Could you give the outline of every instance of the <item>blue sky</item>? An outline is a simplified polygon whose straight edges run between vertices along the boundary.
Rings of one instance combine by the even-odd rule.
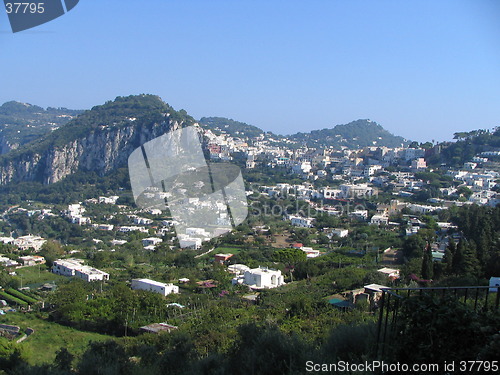
[[[0,12],[0,101],[17,100],[38,105],[86,109],[121,95],[148,93],[159,95],[176,109],[184,109],[197,119],[203,116],[224,116],[282,134],[325,128],[362,118],[370,118],[395,134],[419,141],[452,139],[454,132],[500,126],[500,2],[493,0],[405,1],[251,0],[80,0],[80,4],[64,16],[34,29],[14,34],[10,30],[6,13]]]

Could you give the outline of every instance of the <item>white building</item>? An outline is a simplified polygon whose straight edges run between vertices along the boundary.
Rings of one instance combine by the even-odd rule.
[[[179,243],[181,248],[191,248],[196,250],[200,248],[201,248],[202,241],[200,238],[184,237],[183,238],[179,238]]]
[[[379,225],[377,226],[383,225],[387,225],[389,220],[389,219],[387,216],[383,215],[373,215],[370,222],[373,225]]]
[[[46,241],[46,240],[41,237],[32,235],[26,235],[28,236],[23,236],[19,237],[12,242],[16,246],[21,250],[27,250],[31,248],[35,251],[39,251],[43,245]]]
[[[309,247],[301,247],[300,249],[306,253],[306,257],[309,258],[314,258],[319,256],[320,255],[320,251],[318,250],[314,250],[313,248]]]
[[[70,219],[73,224],[84,225],[86,225],[91,224],[91,220],[89,217],[77,216],[71,216]]]
[[[385,267],[378,270],[378,272],[379,272],[387,276],[387,277],[396,279],[400,277],[400,272],[398,269],[394,269]]]
[[[259,268],[252,269],[245,271],[244,275],[237,277],[232,280],[233,285],[238,284],[243,284],[248,286],[254,289],[263,289],[274,288],[285,284],[284,282],[284,278],[279,270],[272,270],[267,268],[263,268],[259,267]]]
[[[122,226],[117,230],[120,232],[126,233],[134,231],[139,231],[144,233],[148,233],[148,231],[145,227],[133,226]]]
[[[250,270],[251,269],[247,266],[243,264],[232,264],[234,265],[229,265],[227,269],[228,271],[229,272],[235,274],[236,276],[243,275],[245,272]]]
[[[311,163],[309,162],[300,162],[292,166],[292,172],[298,174],[306,174],[310,172],[312,168]]]
[[[329,238],[330,237],[334,235],[337,236],[341,238],[347,237],[349,232],[348,229],[336,228],[334,228],[330,230]]]
[[[153,221],[152,219],[135,216],[134,215],[133,220],[134,224],[139,225],[149,225],[153,223]]]
[[[493,288],[500,286],[500,277],[491,277],[489,283],[490,288],[489,291],[492,292],[497,292],[498,290],[498,288]]]
[[[187,236],[194,237],[206,238],[209,239],[210,237],[210,233],[205,230],[204,228],[188,227],[185,231]]]
[[[149,291],[160,294],[164,296],[173,293],[179,293],[179,287],[171,283],[163,283],[148,279],[133,279],[131,283],[131,288],[134,290],[144,290]]]
[[[348,214],[349,217],[352,217],[361,220],[366,220],[368,216],[368,210],[356,210]]]
[[[352,184],[343,184],[339,186],[341,191],[340,196],[343,198],[369,197],[377,194],[376,189],[365,184],[358,184],[360,185]]]
[[[111,243],[113,246],[118,245],[122,245],[128,242],[125,240],[121,240],[113,239],[111,242]]]
[[[342,190],[337,189],[325,188],[323,189],[322,190],[322,194],[323,198],[328,199],[334,199],[338,197],[340,195],[341,191]]]
[[[45,264],[46,262],[45,258],[41,256],[32,255],[34,256],[29,255],[31,256],[24,256],[19,258],[22,262],[24,266],[31,266],[39,264]]]
[[[163,241],[161,238],[153,237],[148,238],[142,239],[142,245],[146,247],[147,246],[155,246]]]
[[[92,227],[96,229],[102,230],[111,231],[114,229],[114,225],[112,224],[93,224]]]
[[[0,265],[1,265],[5,267],[16,267],[20,265],[21,264],[17,262],[6,257],[1,257],[0,255]]]
[[[109,274],[95,268],[89,266],[83,265],[83,260],[77,259],[59,259],[54,262],[52,268],[52,272],[56,274],[69,277],[74,276],[88,282],[95,281],[100,281],[109,280]]]
[[[411,162],[411,169],[416,171],[420,170],[424,170],[428,167],[424,158],[417,158]]]
[[[294,226],[302,227],[304,228],[308,228],[313,227],[314,218],[304,218],[297,216],[289,216],[290,221],[291,219],[291,224]]]
[[[119,196],[112,196],[108,197],[100,196],[98,201],[100,202],[98,203],[109,204],[116,204],[116,202],[119,198]]]

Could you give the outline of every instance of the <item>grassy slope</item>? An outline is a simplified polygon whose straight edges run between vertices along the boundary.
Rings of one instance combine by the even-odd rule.
[[[35,285],[54,282],[56,283],[59,281],[67,280],[67,278],[50,272],[45,265],[40,265],[40,269],[38,265],[34,266],[19,268],[14,271],[17,273],[17,277],[21,282],[21,275],[22,277],[22,282],[23,286],[31,285],[35,284]]]
[[[17,345],[22,345],[23,350],[26,354],[30,364],[52,363],[55,357],[55,353],[62,347],[66,347],[73,355],[79,356],[84,352],[89,341],[102,341],[113,338],[112,337],[95,333],[80,331],[38,318],[32,314],[14,313],[10,313],[0,316],[0,323],[20,326],[22,331],[29,327],[34,329],[35,332],[23,342]]]

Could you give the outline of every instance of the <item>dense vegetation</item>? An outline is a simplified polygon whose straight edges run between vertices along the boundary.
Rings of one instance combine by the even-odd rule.
[[[252,138],[257,137],[264,133],[264,131],[258,127],[234,120],[221,117],[203,117],[199,120],[199,124],[212,130],[217,134],[217,129],[221,130],[230,135],[234,137],[247,137]]]
[[[441,151],[427,158],[427,163],[433,166],[437,166],[443,163],[447,164],[448,166],[457,167],[463,165],[463,163],[471,161],[473,157],[484,151],[489,151],[497,149],[500,145],[500,128],[497,128],[493,131],[479,130],[468,132],[455,133],[456,142],[445,142],[437,146]],[[492,160],[496,161],[500,160],[498,157],[493,157]]]
[[[66,124],[72,117],[76,116],[83,111],[71,110],[64,108],[50,108],[45,109],[38,106],[12,101],[7,102],[0,106],[0,153],[4,154],[12,149],[26,144],[37,139]]]
[[[118,97],[113,101],[109,101],[102,105],[93,107],[92,109],[84,112],[64,126],[43,137],[39,138],[27,145],[4,156],[4,158],[12,158],[35,153],[43,153],[55,147],[66,145],[72,141],[87,136],[91,131],[100,132],[109,131],[110,128],[114,128],[126,125],[133,121],[139,129],[145,126],[149,126],[155,123],[161,123],[165,121],[167,117],[171,121],[176,121],[187,124],[196,122],[184,110],[176,111],[157,96],[151,95],[133,95],[126,97]]]
[[[344,146],[354,149],[364,147],[372,146],[401,147],[402,144],[409,144],[403,137],[395,136],[376,123],[369,120],[357,120],[344,125],[338,125],[331,129],[314,130],[309,133],[299,133],[290,136],[290,139],[297,141],[310,147],[327,148],[331,146],[337,147]]]

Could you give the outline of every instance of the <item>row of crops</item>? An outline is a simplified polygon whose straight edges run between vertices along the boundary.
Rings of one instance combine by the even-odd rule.
[[[36,299],[25,294],[19,291],[12,288],[9,288],[4,290],[0,290],[0,298],[12,303],[23,306],[30,304],[36,303],[37,301]]]

